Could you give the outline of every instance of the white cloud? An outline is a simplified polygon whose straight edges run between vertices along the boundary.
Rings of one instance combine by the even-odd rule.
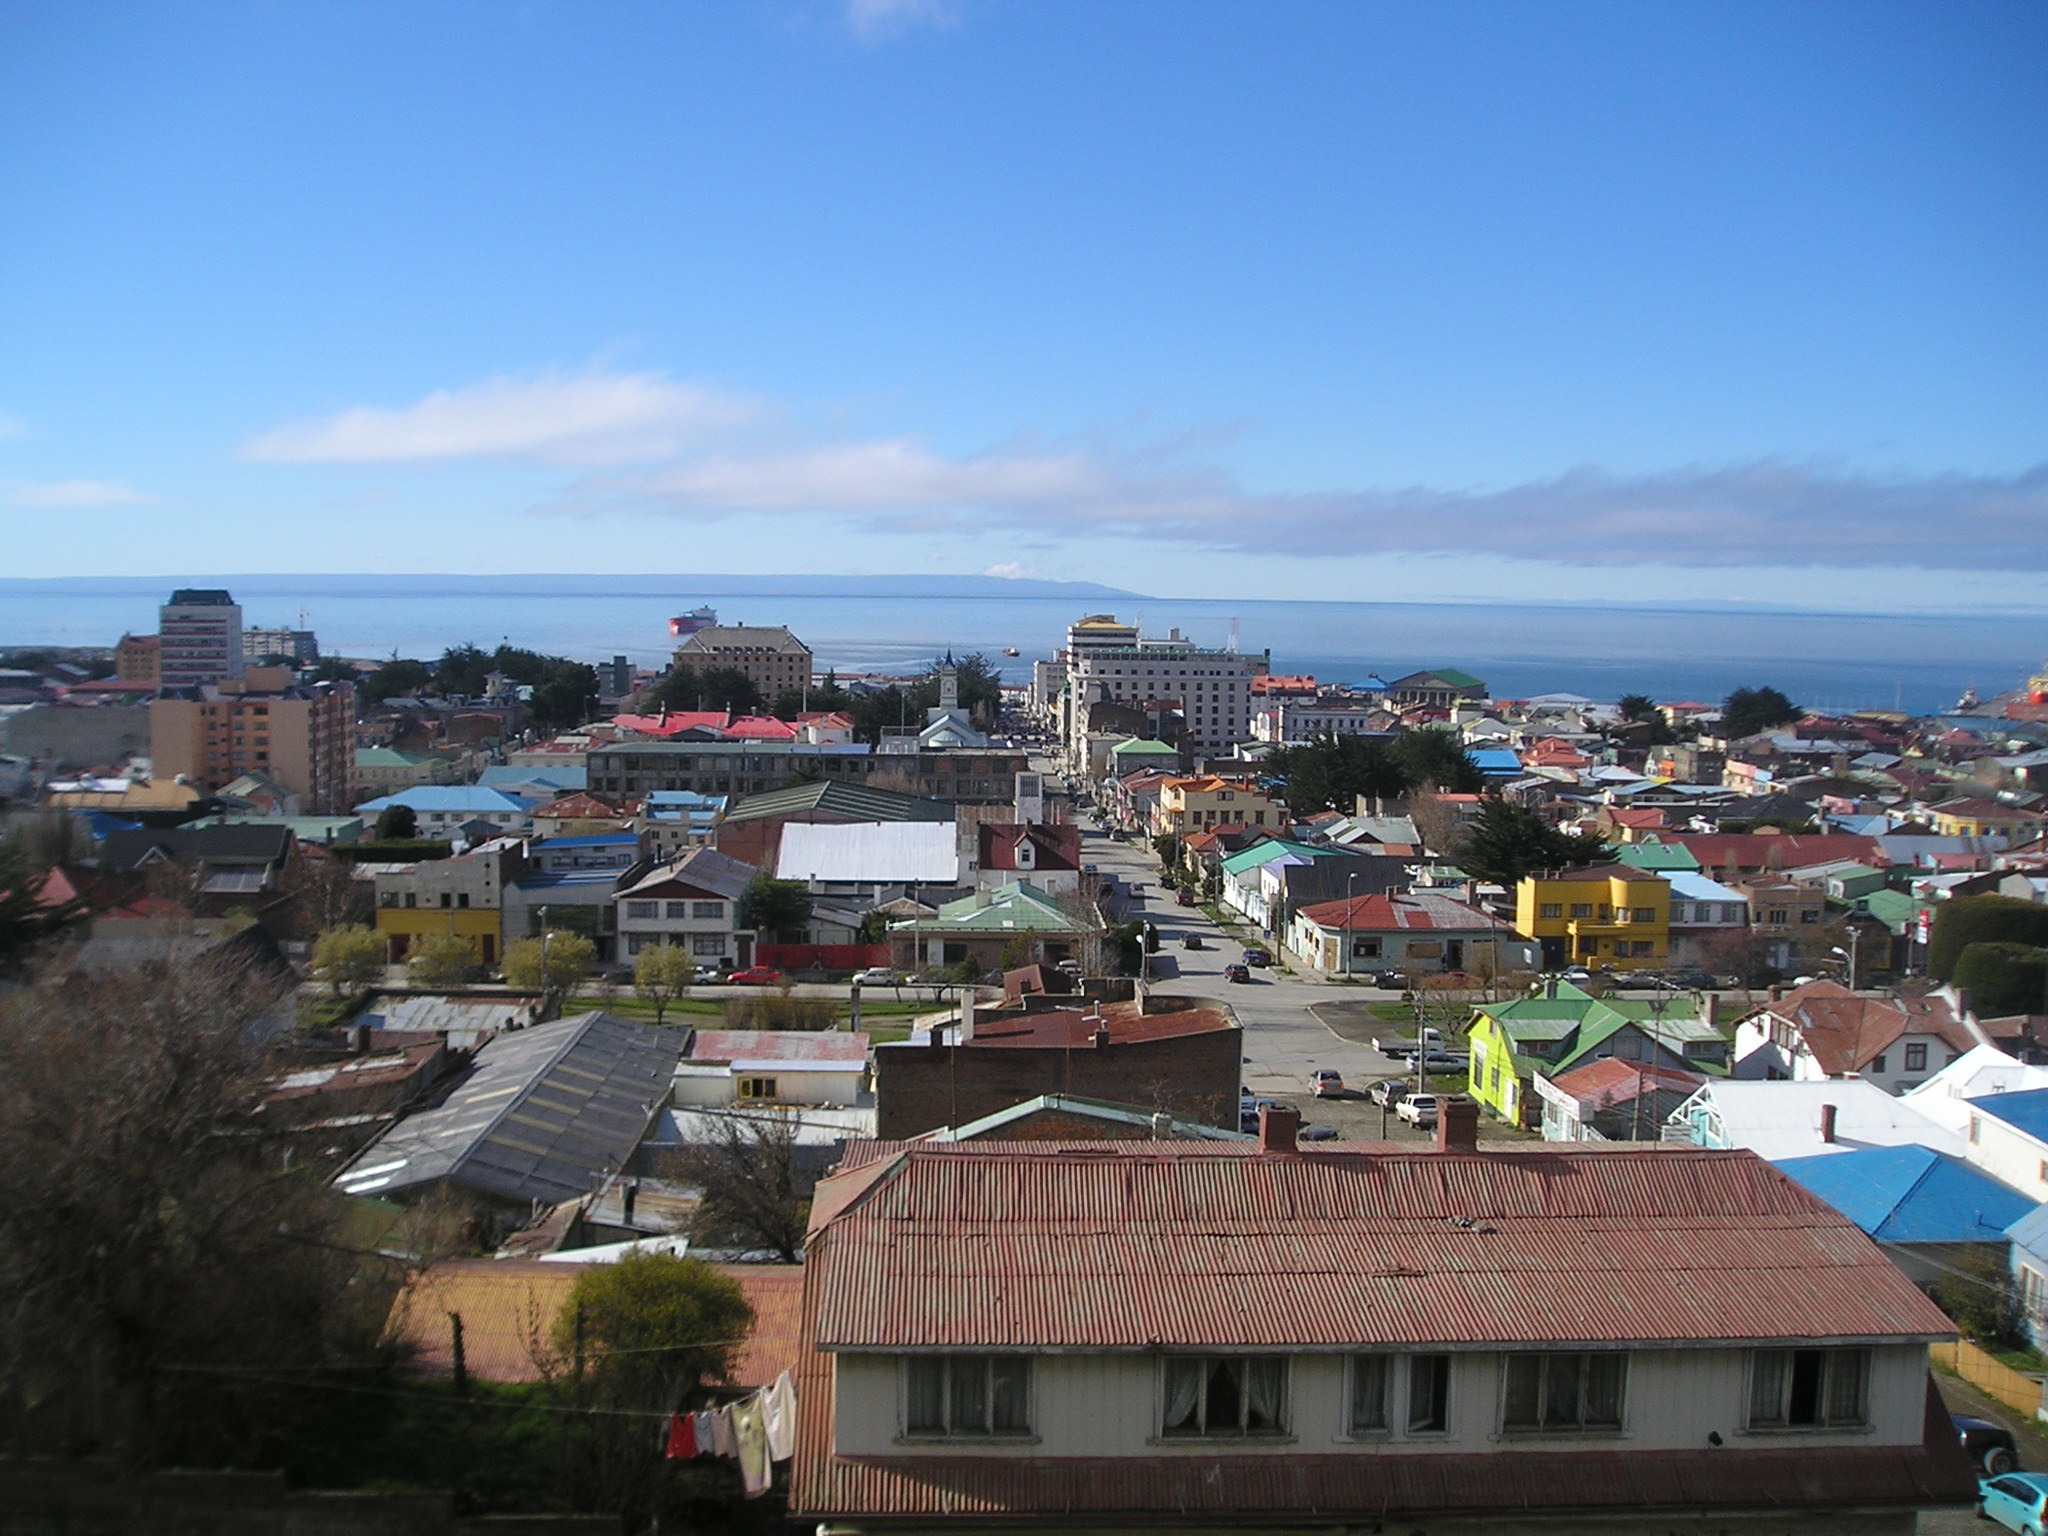
[[[595,373],[496,378],[455,389],[437,391],[411,405],[397,408],[358,406],[321,420],[288,424],[246,443],[241,456],[254,461],[284,463],[357,463],[519,457],[578,464],[619,464],[667,457],[687,445],[714,439],[760,414],[756,402],[699,385],[677,382],[657,372],[615,374]]]
[[[846,0],[845,14],[848,27],[864,42],[883,41],[920,27],[950,29],[960,25],[960,12],[955,0]]]
[[[1592,467],[1496,490],[1415,487],[1281,494],[1247,492],[1223,472],[1080,449],[1007,448],[961,457],[944,457],[904,437],[764,453],[709,453],[646,475],[589,480],[571,495],[586,510],[619,500],[700,515],[738,512],[852,515],[898,531],[1004,527],[1056,539],[1131,537],[1211,550],[1321,558],[1403,552],[1500,555],[1590,566],[1924,566],[1984,570],[2048,566],[2048,464],[2008,476],[1856,474],[1825,463],[1778,460],[1623,477]]]
[[[154,504],[156,498],[115,482],[91,480],[71,480],[59,482],[15,485],[8,491],[7,498],[11,505],[28,508],[57,509],[84,509],[117,506]]]
[[[1037,574],[1036,570],[1025,566],[1015,561],[1008,561],[989,566],[983,571],[984,576],[1008,580],[1020,580],[1034,578]]]

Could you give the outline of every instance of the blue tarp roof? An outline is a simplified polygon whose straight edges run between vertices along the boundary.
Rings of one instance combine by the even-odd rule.
[[[2033,1089],[1985,1096],[1971,1101],[1973,1107],[2002,1121],[2038,1140],[2048,1143],[2048,1089]]]
[[[1998,1240],[2008,1227],[2035,1211],[2035,1203],[1961,1161],[1918,1145],[1895,1145],[1785,1160],[1774,1165],[1878,1241],[1899,1243],[1986,1242]]]

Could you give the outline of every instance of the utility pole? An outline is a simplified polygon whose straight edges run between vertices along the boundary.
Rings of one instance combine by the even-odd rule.
[[[451,1342],[454,1389],[460,1394],[467,1393],[467,1378],[463,1320],[459,1313],[449,1311],[447,1315],[451,1324]]]

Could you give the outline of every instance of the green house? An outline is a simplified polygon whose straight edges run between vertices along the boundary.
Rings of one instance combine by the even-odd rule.
[[[1534,1127],[1542,1113],[1532,1085],[1535,1073],[1554,1076],[1589,1061],[1610,1057],[1721,1076],[1729,1067],[1730,1042],[1726,1034],[1700,1016],[1692,998],[1670,998],[1659,1011],[1648,999],[1599,998],[1560,980],[1534,995],[1478,1007],[1469,1030],[1469,1094],[1495,1115],[1514,1124]]]

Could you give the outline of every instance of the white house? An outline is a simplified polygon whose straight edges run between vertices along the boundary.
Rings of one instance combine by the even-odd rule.
[[[1967,1131],[1971,1101],[1992,1095],[2048,1087],[2048,1067],[2026,1064],[1991,1044],[1978,1045],[1916,1087],[1901,1095],[1903,1101],[1960,1135]]]
[[[1711,1079],[1669,1116],[1667,1137],[1710,1148],[1747,1150],[1772,1161],[1880,1146],[1917,1145],[1953,1156],[1964,1156],[1965,1138],[1925,1115],[1910,1103],[1864,1081],[1739,1081]]]
[[[1832,980],[1818,980],[1797,988],[1738,1021],[1733,1076],[1739,1079],[1813,1081],[1856,1076],[1895,1094],[1915,1087],[1984,1041],[1941,995],[1898,997],[1861,995]]]
[[[814,1106],[854,1106],[864,1101],[869,1079],[869,1039],[865,1033],[693,1030],[675,1072],[674,1105],[685,1108],[718,1108],[742,1102]]]
[[[699,964],[744,967],[751,964],[755,934],[738,928],[738,904],[756,874],[753,867],[709,848],[699,848],[668,864],[655,867],[616,895],[619,956],[627,962],[647,947],[665,943],[683,947]]]
[[[1424,892],[1378,894],[1313,904],[1297,912],[1286,933],[1287,948],[1320,975],[1344,975],[1391,968],[1414,976],[1472,969],[1498,974],[1539,969],[1540,951],[1536,941],[1522,937],[1510,924],[1447,896]]]
[[[2048,1202],[2048,1087],[1985,1096],[1970,1101],[1964,1157],[1974,1166],[2037,1202]]]

